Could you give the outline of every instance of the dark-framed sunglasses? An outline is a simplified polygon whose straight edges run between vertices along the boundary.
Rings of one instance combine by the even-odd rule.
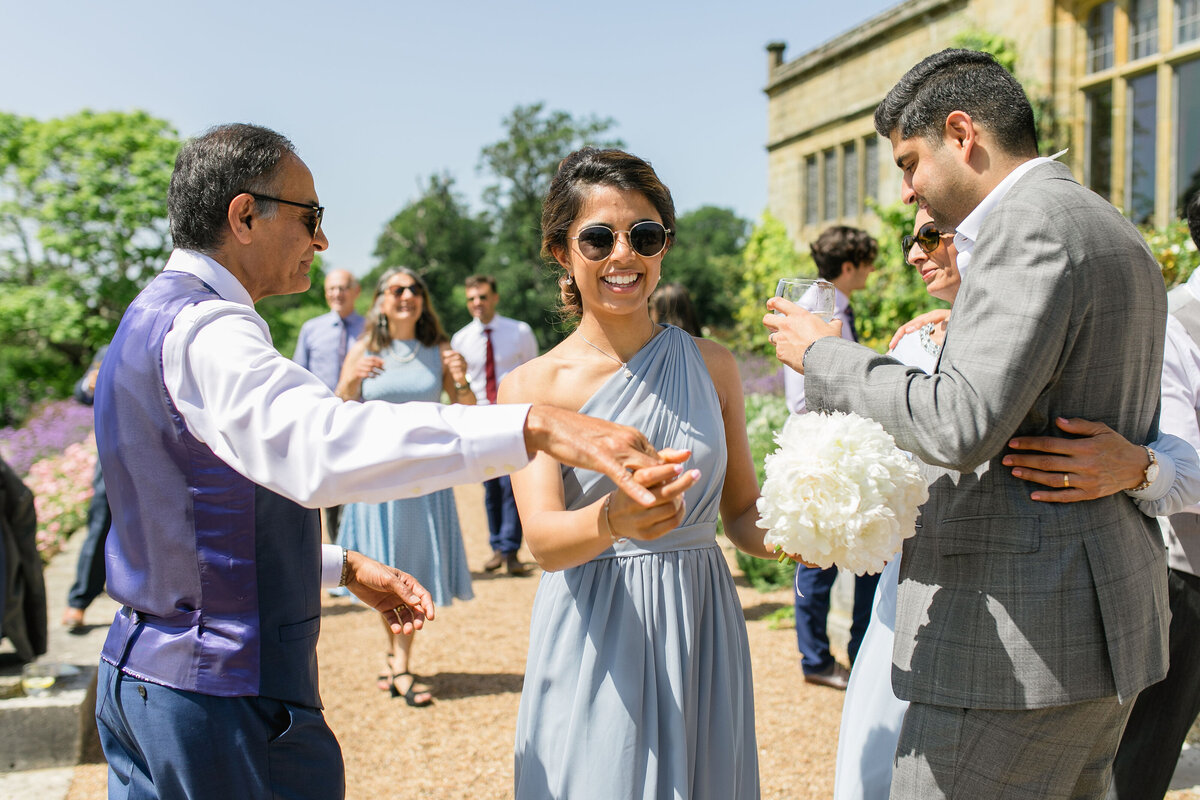
[[[389,293],[394,297],[398,299],[404,296],[405,293],[409,293],[415,297],[424,298],[425,294],[425,290],[418,284],[412,284],[410,285],[389,287],[384,290]]]
[[[928,222],[920,227],[915,235],[905,235],[902,239],[902,250],[905,260],[909,261],[909,254],[915,243],[926,254],[932,254],[941,244],[941,240],[944,234],[936,228],[933,222]]]
[[[306,222],[310,235],[315,238],[322,222],[324,210],[323,206],[286,200],[279,198],[253,192],[244,192],[257,199],[275,202],[306,209],[313,212],[315,216],[308,219]]]
[[[634,224],[628,231],[616,231],[604,225],[594,225],[581,230],[577,236],[567,238],[577,240],[580,253],[590,261],[604,261],[610,257],[615,247],[617,236],[624,233],[631,249],[640,256],[649,258],[657,256],[665,250],[672,231],[656,221],[644,221]]]

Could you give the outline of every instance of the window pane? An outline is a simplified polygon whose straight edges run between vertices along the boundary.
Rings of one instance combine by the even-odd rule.
[[[837,202],[838,179],[837,160],[837,148],[830,148],[824,152],[824,220],[831,220],[836,219],[838,215]]]
[[[1157,12],[1158,0],[1130,0],[1130,59],[1135,60],[1158,52],[1158,17]]]
[[[842,191],[842,214],[846,217],[853,217],[858,215],[859,211],[858,188],[858,156],[855,142],[850,142],[843,148]]]
[[[878,137],[870,136],[864,141],[864,187],[865,197],[877,201],[879,197],[878,185],[879,169]]]
[[[815,154],[805,157],[805,225],[815,225],[819,222],[818,207],[818,177],[817,158]]]
[[[1181,44],[1195,40],[1200,39],[1200,0],[1176,0],[1175,5],[1176,34],[1175,39],[1175,44]]]
[[[1176,214],[1181,215],[1188,199],[1200,190],[1200,148],[1196,144],[1200,139],[1200,58],[1180,65],[1176,72],[1176,163],[1178,171],[1175,178],[1179,193]]]
[[[1085,184],[1104,198],[1111,200],[1112,130],[1112,90],[1110,85],[1087,93],[1086,128],[1085,136],[1087,144],[1085,167]]]
[[[1149,223],[1152,219],[1154,211],[1156,180],[1156,123],[1157,73],[1152,72],[1129,80],[1130,127],[1129,134],[1129,159],[1126,165],[1127,184],[1126,213],[1137,224]]]
[[[1109,68],[1113,65],[1114,44],[1113,33],[1114,1],[1110,0],[1099,5],[1089,14],[1087,27],[1088,47],[1087,54],[1088,72],[1094,72]]]

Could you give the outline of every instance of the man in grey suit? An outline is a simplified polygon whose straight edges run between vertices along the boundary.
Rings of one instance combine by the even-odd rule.
[[[929,375],[839,338],[837,328],[776,297],[767,304],[785,315],[764,318],[782,361],[805,374],[809,409],[853,411],[876,420],[929,467],[930,498],[902,555],[892,679],[898,697],[911,701],[896,754],[892,798],[1102,798],[1110,778],[1112,759],[1134,697],[1166,674],[1167,597],[1164,546],[1152,519],[1142,516],[1125,493],[1073,504],[1049,505],[1031,500],[1028,489],[1001,464],[1007,442],[1015,435],[1052,435],[1059,416],[1101,420],[1135,443],[1156,437],[1166,300],[1160,272],[1138,231],[1109,204],[1074,181],[1065,166],[1038,157],[1032,110],[1019,84],[987,54],[949,49],[921,61],[891,90],[875,112],[876,130],[891,140],[895,160],[903,172],[902,199],[928,209],[940,230],[955,230],[962,284],[939,363]]]

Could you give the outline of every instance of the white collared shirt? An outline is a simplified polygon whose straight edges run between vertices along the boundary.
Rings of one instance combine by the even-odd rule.
[[[971,260],[971,252],[984,221],[993,209],[1022,176],[1034,168],[1042,164],[1057,160],[1069,150],[1065,149],[1048,157],[1038,157],[1022,163],[1006,176],[968,215],[957,227],[954,239],[957,255],[955,263],[960,276],[960,281],[964,279]]]
[[[255,310],[249,293],[233,275],[213,259],[195,252],[175,249],[164,269],[195,274],[222,297],[182,309],[164,340],[162,354],[165,386],[190,432],[243,477],[312,509],[352,502],[381,502],[490,478],[522,468],[529,460],[524,439],[524,424],[530,405],[499,405],[484,409],[434,403],[343,402],[310,372],[279,353],[272,345],[267,324]],[[336,584],[341,570],[342,548],[330,545],[323,550],[322,580],[325,585]]]
[[[468,366],[468,382],[479,404],[487,404],[486,385],[486,358],[487,338],[484,328],[490,328],[497,385],[513,369],[537,356],[538,348],[535,336],[527,323],[496,314],[486,326],[478,319],[474,319],[452,336],[451,348],[463,356]]]

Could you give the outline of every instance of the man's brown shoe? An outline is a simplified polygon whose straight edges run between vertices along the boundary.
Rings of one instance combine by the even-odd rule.
[[[62,626],[71,631],[75,631],[84,627],[84,610],[68,606],[64,612],[61,622]]]
[[[804,678],[805,682],[840,690],[847,689],[849,672],[838,663],[834,664],[820,673],[805,673]]]
[[[488,559],[483,566],[484,570],[488,572],[492,572],[497,570],[505,564],[505,555],[498,551],[494,551],[492,557]]]
[[[529,571],[528,566],[519,560],[516,553],[512,553],[505,557],[507,572],[510,576],[521,576],[526,575]]]

